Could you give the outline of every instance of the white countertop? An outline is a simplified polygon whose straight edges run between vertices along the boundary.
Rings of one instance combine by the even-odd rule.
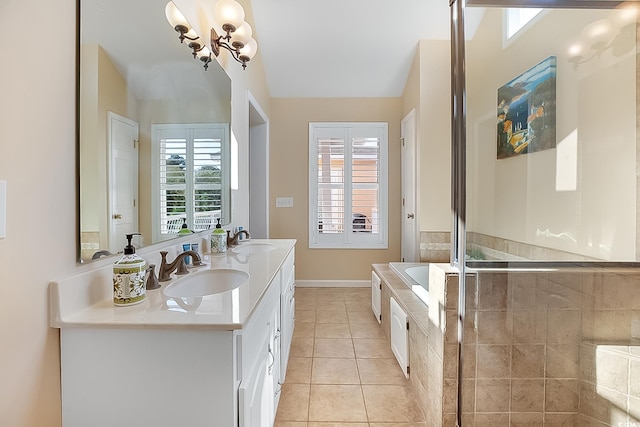
[[[222,255],[213,255],[205,254],[202,258],[207,265],[194,270],[213,268],[230,268],[246,271],[250,276],[247,282],[233,290],[199,298],[173,298],[165,296],[162,291],[168,285],[178,280],[173,273],[171,281],[161,282],[161,289],[147,290],[147,298],[142,303],[124,307],[114,306],[112,298],[112,270],[111,266],[64,279],[50,282],[50,323],[52,327],[59,328],[81,327],[90,328],[136,328],[209,329],[228,330],[241,329],[246,323],[285,260],[297,242],[292,239],[254,239],[240,245],[246,245],[255,242],[267,242],[277,247],[273,250],[246,255],[236,253],[231,250]]]

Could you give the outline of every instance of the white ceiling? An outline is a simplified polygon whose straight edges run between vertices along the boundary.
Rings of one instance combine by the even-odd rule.
[[[258,49],[264,63],[268,87],[272,97],[396,97],[401,96],[420,39],[448,40],[450,33],[450,12],[447,0],[252,0],[254,35],[258,43]]]

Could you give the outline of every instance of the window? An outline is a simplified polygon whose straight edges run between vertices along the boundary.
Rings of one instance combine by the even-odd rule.
[[[155,160],[153,164],[153,206],[159,207],[153,211],[153,231],[156,238],[160,240],[175,236],[185,220],[189,229],[196,231],[206,230],[215,226],[217,218],[221,218],[222,207],[229,204],[229,184],[224,182],[227,175],[221,172],[227,166],[222,159],[228,158],[228,124],[164,124],[152,126],[153,156]]]
[[[537,8],[511,8],[505,10],[506,16],[506,39],[508,40],[524,27],[544,9]]]
[[[380,249],[387,248],[387,187],[388,127],[387,123],[309,123],[309,209],[310,213],[309,248],[363,248]]]

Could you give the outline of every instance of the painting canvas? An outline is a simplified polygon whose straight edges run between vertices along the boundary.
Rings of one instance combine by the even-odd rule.
[[[497,120],[497,158],[502,159],[543,150],[551,149],[556,147],[556,57],[551,56],[528,70],[498,89]]]

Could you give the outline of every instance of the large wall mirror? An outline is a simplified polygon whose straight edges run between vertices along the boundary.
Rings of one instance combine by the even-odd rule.
[[[189,230],[200,231],[214,226],[219,217],[223,225],[230,222],[230,147],[231,81],[217,61],[212,61],[206,71],[199,60],[193,59],[190,48],[179,42],[178,36],[165,19],[166,0],[79,0],[80,25],[79,38],[78,126],[79,174],[79,262],[85,262],[123,251],[126,233],[139,232],[134,243],[138,247],[177,237],[184,223]]]

